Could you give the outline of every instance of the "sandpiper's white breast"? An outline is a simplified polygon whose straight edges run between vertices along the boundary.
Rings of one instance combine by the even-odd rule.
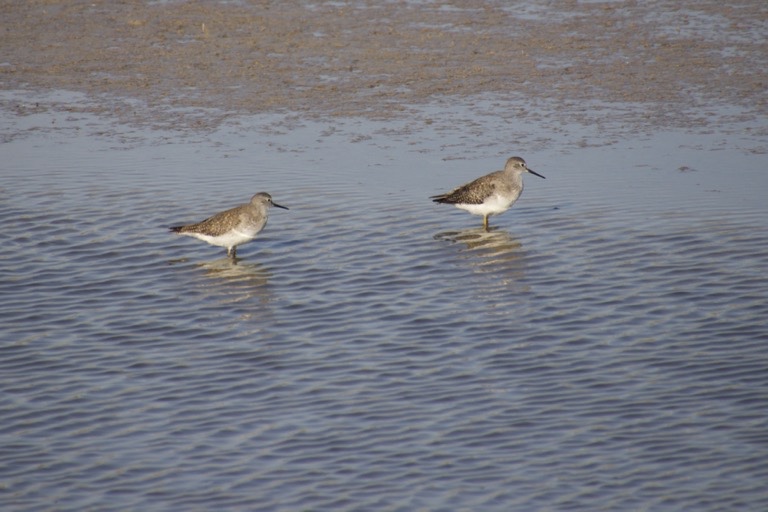
[[[455,204],[456,207],[464,210],[476,215],[489,215],[501,213],[505,211],[509,208],[516,198],[512,198],[498,194],[493,194],[485,199],[484,203],[478,204],[463,204],[459,203]]]
[[[258,232],[259,231],[247,230],[233,229],[223,234],[216,236],[212,236],[199,233],[184,233],[204,241],[212,245],[223,247],[231,247],[253,240]]]

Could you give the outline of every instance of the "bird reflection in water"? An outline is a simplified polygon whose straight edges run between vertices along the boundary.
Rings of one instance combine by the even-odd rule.
[[[466,250],[462,251],[464,256],[477,273],[494,276],[492,287],[500,286],[505,288],[514,283],[518,283],[525,273],[525,251],[521,242],[516,239],[508,232],[502,229],[492,227],[487,231],[482,227],[457,231],[442,232],[434,235],[434,239],[456,243],[460,243],[466,246]]]
[[[438,233],[433,237],[437,240],[443,240],[455,243],[462,243],[466,245],[469,250],[478,250],[483,252],[483,256],[494,257],[501,257],[508,254],[513,260],[519,257],[522,247],[522,243],[513,238],[510,233],[502,229],[496,228],[490,228],[488,231],[483,228],[473,228],[459,231],[450,231]]]
[[[228,303],[251,301],[255,299],[259,303],[267,303],[271,301],[271,292],[268,284],[271,277],[270,271],[261,264],[254,262],[235,262],[230,258],[222,258],[217,260],[197,264],[205,273],[206,277],[211,278],[207,284],[206,288],[221,295],[221,301]]]

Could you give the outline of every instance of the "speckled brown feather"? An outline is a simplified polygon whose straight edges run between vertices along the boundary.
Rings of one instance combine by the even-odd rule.
[[[251,204],[244,204],[219,213],[198,223],[187,225],[171,227],[171,231],[178,233],[198,233],[209,236],[220,236],[226,233],[241,222],[241,216],[250,214],[251,208]]]
[[[497,171],[481,177],[469,183],[463,185],[447,193],[430,197],[434,202],[445,204],[481,204],[496,191],[497,185],[499,178],[505,171]]]

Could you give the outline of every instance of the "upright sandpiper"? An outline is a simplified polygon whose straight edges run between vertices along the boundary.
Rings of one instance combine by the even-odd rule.
[[[434,202],[439,203],[451,204],[472,214],[483,216],[483,227],[488,230],[488,217],[502,213],[509,209],[519,197],[523,190],[523,181],[522,176],[526,171],[542,178],[546,178],[528,168],[524,160],[519,157],[512,157],[507,160],[504,170],[496,171],[476,179],[447,193],[430,197]]]
[[[236,246],[252,241],[265,226],[268,218],[268,207],[272,206],[288,210],[288,208],[274,203],[269,193],[259,192],[252,197],[250,202],[216,214],[200,223],[171,227],[170,231],[197,238],[210,244],[227,248],[227,254],[231,259],[236,259]]]

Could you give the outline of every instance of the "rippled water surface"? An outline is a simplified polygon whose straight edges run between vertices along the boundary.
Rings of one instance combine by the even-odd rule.
[[[535,132],[519,143],[481,145],[477,132],[358,121],[311,123],[244,119],[213,134],[191,135],[127,128],[83,115],[68,116],[41,114],[13,121],[26,135],[2,143],[0,286],[0,417],[0,502],[9,510],[768,510],[768,217],[765,142],[736,129],[729,135],[664,132],[591,145],[578,142],[588,130],[537,143]],[[426,198],[498,167],[515,153],[547,179],[528,175],[522,199],[483,233],[480,219]],[[239,264],[228,262],[223,249],[167,233],[169,225],[194,221],[240,203],[263,189],[291,210],[273,210],[263,236],[238,250]]]

